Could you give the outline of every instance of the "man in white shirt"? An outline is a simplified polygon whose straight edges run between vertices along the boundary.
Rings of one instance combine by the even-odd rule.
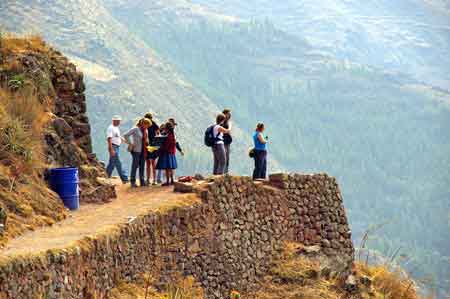
[[[120,146],[122,142],[122,139],[119,127],[121,120],[121,116],[114,116],[112,119],[112,124],[108,127],[107,132],[107,137],[108,149],[110,158],[106,170],[108,178],[109,176],[110,178],[115,167],[121,179],[124,184],[128,182],[128,178],[122,169],[122,165],[120,159]]]

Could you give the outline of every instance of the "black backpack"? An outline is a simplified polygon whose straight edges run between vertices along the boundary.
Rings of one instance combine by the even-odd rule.
[[[213,126],[208,127],[205,132],[204,137],[204,144],[209,147],[211,147],[216,143],[217,139],[218,138],[214,136],[214,129],[215,125],[211,125]]]

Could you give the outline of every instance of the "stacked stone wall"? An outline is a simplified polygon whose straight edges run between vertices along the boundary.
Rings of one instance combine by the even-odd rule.
[[[91,129],[87,114],[84,78],[83,73],[77,70],[75,65],[64,56],[57,51],[51,50],[48,55],[49,69],[49,76],[55,92],[51,109],[54,115],[53,119],[45,135],[47,157],[49,164],[60,166],[74,166],[79,168],[81,180],[80,183],[80,202],[97,202],[108,201],[116,196],[114,187],[100,181],[96,178],[105,177],[104,167],[100,164],[92,150]]]
[[[0,268],[0,298],[107,298],[109,291],[121,280],[133,281],[144,273],[157,273],[163,281],[169,279],[173,273],[192,275],[203,285],[208,298],[226,298],[232,288],[244,291],[252,288],[260,276],[265,274],[284,241],[299,241],[307,245],[320,245],[326,255],[344,260],[350,265],[353,260],[353,247],[339,189],[335,179],[326,175],[280,175],[272,175],[270,181],[256,183],[245,177],[220,177],[211,182],[197,185],[194,189],[199,198],[198,203],[188,207],[175,208],[163,214],[155,213],[139,217],[131,223],[121,225],[113,231],[94,238],[86,238],[76,245],[65,250],[47,252],[36,256],[5,258]]]

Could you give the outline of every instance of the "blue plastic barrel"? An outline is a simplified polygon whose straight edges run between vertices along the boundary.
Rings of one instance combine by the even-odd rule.
[[[73,167],[67,167],[63,168],[56,168],[50,169],[50,187],[59,195],[63,202],[65,206],[71,210],[77,210],[79,207],[79,189],[78,182],[79,184],[78,175],[78,169]]]

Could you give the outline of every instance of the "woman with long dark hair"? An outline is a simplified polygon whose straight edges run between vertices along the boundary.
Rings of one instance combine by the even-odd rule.
[[[174,183],[174,179],[175,171],[177,168],[177,161],[176,156],[177,144],[175,135],[174,130],[174,126],[171,122],[167,122],[165,126],[165,130],[167,134],[164,142],[160,148],[159,152],[159,156],[156,168],[159,170],[165,170],[166,182],[161,186],[168,186]]]

